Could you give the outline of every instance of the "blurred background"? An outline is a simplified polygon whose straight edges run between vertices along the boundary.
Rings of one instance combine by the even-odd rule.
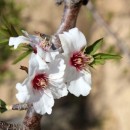
[[[95,67],[92,71],[92,81],[93,79],[92,90],[88,97],[80,97],[78,98],[70,94],[66,97],[56,100],[53,110],[52,114],[43,116],[41,124],[44,130],[51,130],[49,129],[57,130],[130,130],[130,68],[129,70],[130,62],[130,56],[129,51],[130,47],[129,43],[130,39],[130,7],[129,9],[130,1],[128,0],[93,0],[87,7],[83,6],[78,16],[77,26],[85,35],[89,45],[95,41],[100,38],[104,37],[104,44],[100,51],[105,52],[120,54],[123,58],[119,61],[107,61],[105,65],[100,65]],[[54,34],[58,27],[60,23],[63,10],[63,6],[56,6],[54,0],[45,1],[47,0],[0,0],[0,26],[4,25],[1,23],[2,16],[3,16],[16,27],[26,30],[31,34],[34,34],[34,31],[38,31],[49,35]],[[24,80],[26,76],[25,72],[19,69],[20,65],[28,66],[28,57],[16,65],[12,65],[13,60],[21,53],[19,51],[13,52],[6,46],[0,46],[0,98],[7,102],[9,104],[18,103],[15,97],[16,92],[15,88],[15,84]],[[18,112],[10,111],[0,115],[0,120],[4,120],[19,123],[23,118],[26,112]],[[0,39],[4,38],[0,31]],[[91,10],[93,5],[96,10]]]

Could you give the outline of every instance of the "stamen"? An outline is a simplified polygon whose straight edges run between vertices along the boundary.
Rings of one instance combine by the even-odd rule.
[[[75,66],[77,70],[81,70],[85,69],[88,64],[89,62],[90,64],[91,57],[90,56],[86,56],[83,52],[75,52],[75,54],[74,52],[70,58],[70,65],[74,66],[74,68]]]
[[[42,89],[46,89],[48,84],[48,78],[46,74],[44,73],[42,74],[40,74],[36,75],[32,81],[32,85],[34,89],[41,90]]]
[[[45,37],[40,43],[40,46],[44,49],[42,50],[48,51],[51,47],[52,45],[49,40]]]

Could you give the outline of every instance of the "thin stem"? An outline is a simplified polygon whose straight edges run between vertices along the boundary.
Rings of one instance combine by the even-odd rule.
[[[30,104],[23,103],[21,104],[15,104],[11,106],[11,109],[14,110],[26,110],[30,107],[28,106],[33,106]]]

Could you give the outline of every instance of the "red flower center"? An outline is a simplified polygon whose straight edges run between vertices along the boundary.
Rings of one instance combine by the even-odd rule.
[[[36,55],[37,53],[37,48],[35,47],[34,46],[33,51]]]
[[[48,82],[48,78],[46,74],[44,73],[45,74],[40,74],[36,75],[32,81],[32,84],[33,88],[39,90],[47,88]]]
[[[86,66],[88,61],[91,60],[82,52],[75,52],[75,54],[74,52],[70,58],[70,65],[74,66],[74,68],[75,66],[77,70],[81,70],[85,69]]]

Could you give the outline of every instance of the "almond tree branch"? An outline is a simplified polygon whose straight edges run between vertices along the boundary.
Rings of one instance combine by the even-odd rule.
[[[5,130],[22,130],[22,125],[18,124],[10,123],[8,123],[4,121],[0,121],[0,129]],[[10,106],[7,106],[7,109],[10,110],[27,110],[30,105],[31,107],[31,104],[22,103],[20,104],[14,104]]]
[[[23,130],[41,130],[40,123],[42,116],[42,115],[36,113],[33,107],[34,106],[29,106],[29,107],[25,116],[23,123]]]
[[[8,123],[4,121],[0,121],[0,129],[7,130],[23,130],[23,129],[22,125],[18,124]],[[31,106],[33,105],[29,104],[21,103],[23,104],[14,104],[10,106],[7,106],[7,109],[10,110],[26,110]]]
[[[8,123],[4,121],[0,121],[0,129],[5,130],[23,130],[22,127],[22,125],[18,124],[14,124]]]
[[[118,47],[122,53],[126,54],[129,58],[129,62],[130,60],[130,52],[129,48],[128,48],[123,40],[119,38],[115,32],[113,32],[113,31],[107,24],[98,12],[94,7],[93,3],[92,3],[90,0],[87,6],[87,7],[91,12],[93,16],[96,21],[100,26],[104,27],[104,29],[118,42],[116,42]]]
[[[64,32],[62,31],[66,31],[74,27],[75,27],[78,14],[82,4],[83,4],[83,0],[64,0],[64,10],[63,16],[61,22],[61,23],[55,35],[57,37],[53,39],[52,40],[53,44],[57,47],[60,47],[60,42],[58,36],[58,34]],[[41,121],[42,116],[36,113],[34,110],[33,106],[30,106],[28,110],[24,120],[23,122],[24,126],[24,129],[22,130],[41,130],[40,123],[40,119]],[[63,0],[58,0],[60,4],[63,2]]]
[[[11,106],[7,107],[11,110],[27,110],[27,113],[24,120],[23,125],[18,124],[8,123],[4,121],[0,121],[0,129],[4,130],[8,129],[6,130],[40,130],[40,121],[42,117],[43,116],[36,113],[35,112],[33,107],[32,104],[26,104],[22,103],[24,104],[15,104]]]
[[[89,0],[56,0],[56,3],[59,5],[63,3],[64,1],[64,10],[63,15],[60,26],[59,27],[57,31],[54,35],[55,35],[55,38],[52,38],[52,42],[55,46],[55,48],[57,48],[61,46],[60,43],[60,41],[58,37],[58,34],[62,33],[63,31],[67,31],[72,28],[75,27],[77,19],[78,14],[80,9],[82,5],[86,5],[88,1]],[[42,116],[42,115],[36,113],[32,105],[31,105],[24,107],[22,105],[21,111],[23,107],[23,109],[26,109],[27,107],[27,112],[24,119],[22,127],[16,124],[11,124],[4,122],[0,122],[0,128],[3,130],[7,130],[5,129],[10,130],[41,130],[40,123]],[[17,110],[19,110],[19,104],[12,106],[12,109]],[[15,129],[13,128],[15,125]]]
[[[55,35],[55,39],[52,39],[52,41],[57,49],[58,48],[61,46],[60,41],[58,37],[58,34],[63,33],[63,31],[68,31],[70,29],[75,27],[77,19],[78,14],[81,7],[83,3],[83,1],[87,1],[85,0],[64,0],[64,5],[64,10],[62,18],[61,23]],[[58,4],[61,4],[63,1],[63,0],[56,0]]]

